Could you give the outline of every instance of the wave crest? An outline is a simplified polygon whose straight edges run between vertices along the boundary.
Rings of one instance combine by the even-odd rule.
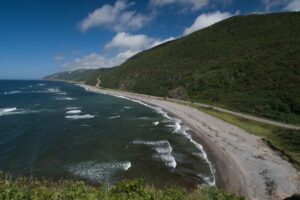
[[[82,112],[81,110],[69,110],[65,113],[68,114],[78,114]]]
[[[152,147],[156,152],[156,153],[153,157],[156,159],[158,159],[164,162],[166,166],[173,168],[176,168],[177,164],[177,163],[173,155],[172,154],[173,149],[169,142],[170,141],[165,140],[153,141],[135,140],[134,139],[133,144],[139,144],[152,146]]]
[[[92,161],[89,162],[79,163],[69,167],[68,171],[77,176],[94,181],[98,182],[102,182],[107,180],[108,179],[117,172],[120,171],[125,171],[129,170],[131,166],[131,162],[115,162],[99,163]]]
[[[86,114],[84,115],[71,115],[65,116],[65,118],[70,119],[76,120],[79,119],[88,119],[96,117],[94,115]]]

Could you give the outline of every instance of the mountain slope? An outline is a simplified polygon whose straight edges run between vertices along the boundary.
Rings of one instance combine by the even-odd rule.
[[[49,80],[62,80],[67,81],[86,82],[87,80],[91,80],[89,83],[93,85],[95,85],[97,81],[97,78],[100,74],[110,70],[105,68],[103,69],[83,69],[67,72],[69,71],[63,72],[59,72],[45,77],[42,79]]]
[[[291,123],[300,124],[300,12],[296,13],[284,13],[261,15],[236,16],[182,38],[161,45],[135,55],[120,66],[104,71],[100,70],[93,72],[91,76],[82,75],[89,85],[95,85],[99,76],[101,80],[101,86],[104,87],[160,96],[165,96],[210,104],[230,109]]]
[[[167,96],[208,103],[231,109],[288,122],[300,124],[300,13],[283,13],[279,14],[255,15],[234,17],[175,41],[166,43],[132,57],[119,67],[111,70],[101,76],[101,86],[106,87],[161,96]]]

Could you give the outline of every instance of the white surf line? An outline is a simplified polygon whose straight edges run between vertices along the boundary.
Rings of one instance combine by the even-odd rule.
[[[78,114],[82,112],[81,110],[69,110],[65,113],[68,114]]]
[[[99,182],[99,183],[104,181],[108,178],[115,173],[119,171],[128,171],[131,167],[132,165],[130,161],[118,162],[105,162],[87,161],[89,162],[85,162],[77,163],[72,165],[66,166],[69,172],[70,172],[76,176]]]
[[[84,88],[86,91],[95,93],[99,93],[125,99],[128,100],[138,103],[152,109],[161,114],[166,118],[173,121],[177,127],[175,130],[176,131],[178,127],[176,123],[176,119],[170,117],[166,111],[162,111],[164,110],[162,108],[157,106],[155,107],[148,104],[142,101],[131,98],[116,94],[106,93],[99,90],[96,91],[92,88],[88,86],[81,84],[75,84],[77,85]],[[204,149],[202,145],[195,141],[190,134],[186,133],[182,133],[191,143],[195,145],[196,148],[200,150],[203,156],[203,158],[207,163],[209,166],[213,178],[214,179],[210,182],[207,183],[211,186],[214,186],[216,183],[215,170]]]
[[[65,116],[66,119],[70,119],[74,120],[81,119],[90,119],[96,117],[94,115],[86,114],[84,115],[69,115]]]
[[[116,119],[122,117],[120,115],[117,115],[109,117],[109,119]]]

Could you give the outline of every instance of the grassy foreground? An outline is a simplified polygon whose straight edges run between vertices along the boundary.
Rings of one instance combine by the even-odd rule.
[[[142,180],[123,181],[110,188],[102,186],[103,187],[96,187],[87,185],[83,182],[77,182],[64,180],[57,182],[53,182],[45,180],[40,181],[27,178],[20,178],[13,181],[9,180],[5,174],[1,172],[0,179],[0,199],[3,200],[243,200],[243,197],[237,197],[232,194],[228,194],[212,187],[199,189],[192,192],[188,192],[185,190],[180,188],[156,189],[152,187],[146,186]]]
[[[195,106],[200,110],[223,120],[239,127],[247,131],[252,134],[262,137],[264,141],[274,149],[281,152],[282,156],[290,162],[295,165],[296,169],[300,169],[300,130],[292,130],[283,128],[279,128],[274,126],[239,117],[229,114],[214,110],[215,109],[201,107],[199,106]]]

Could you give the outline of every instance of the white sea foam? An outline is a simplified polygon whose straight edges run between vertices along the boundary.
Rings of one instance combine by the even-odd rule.
[[[172,118],[168,115],[169,114],[161,109],[163,108],[158,107],[154,107],[155,110],[162,115],[164,115],[162,116],[168,119],[168,120],[172,120]]]
[[[62,91],[58,88],[49,88],[46,90],[50,93],[59,93]]]
[[[65,116],[65,118],[70,119],[76,120],[79,119],[88,119],[96,117],[94,115],[86,114],[84,115],[69,115]]]
[[[69,110],[65,113],[68,114],[78,114],[82,112],[81,110]]]
[[[152,123],[156,126],[160,124],[158,123],[160,122],[156,121]]]
[[[140,117],[137,119],[144,120],[150,120],[152,118],[146,117]]]
[[[15,107],[13,108],[3,108],[1,109],[0,107],[0,115],[1,115],[12,112],[17,110],[17,108]]]
[[[203,180],[210,186],[214,186],[215,184],[215,178],[213,177],[211,177],[201,173],[197,174],[197,176],[201,178]]]
[[[4,92],[5,95],[9,95],[23,93],[20,91],[12,91],[8,92]]]
[[[138,103],[154,110],[158,113],[162,115],[166,118],[170,120],[172,119],[168,114],[168,113],[162,110],[162,108],[154,106],[148,105],[150,104],[145,103],[142,101],[134,99],[119,95],[112,95],[114,96],[125,99]]]
[[[214,173],[215,171],[211,163],[208,158],[206,153],[202,145],[195,141],[189,133],[187,133],[187,129],[181,125],[182,123],[183,122],[179,119],[174,118],[173,120],[174,122],[173,128],[174,126],[174,132],[177,133],[181,134],[187,138],[200,152],[201,153],[195,154],[194,152],[194,155],[198,155],[200,157],[205,161],[206,161],[209,166],[212,176],[211,180],[208,182],[206,182],[210,185],[215,185],[215,175]]]
[[[67,93],[63,91],[62,91],[58,88],[49,88],[45,91],[42,92],[47,93],[52,93],[60,95],[67,95]]]
[[[167,166],[172,168],[176,168],[177,164],[176,160],[175,160],[174,156],[171,155],[173,154],[157,154],[152,157],[162,160],[166,165]]]
[[[181,120],[177,119],[174,119],[168,115],[168,113],[164,111],[163,110],[162,108],[158,107],[151,106],[141,101],[126,97],[119,95],[111,95],[114,96],[132,101],[140,104],[150,108],[163,115],[165,118],[174,123],[175,124],[171,126],[174,127],[174,132],[183,134],[189,141],[195,145],[197,149],[199,149],[202,155],[204,160],[208,163],[209,166],[213,177],[213,181],[211,181],[210,185],[215,185],[215,180],[214,169],[211,164],[207,157],[207,155],[202,146],[203,145],[201,145],[192,139],[191,135],[187,133],[185,129],[182,128],[181,124]]]
[[[77,110],[81,108],[79,107],[67,107],[64,109],[69,110]]]
[[[0,108],[0,116],[9,115],[24,114],[35,113],[39,111],[35,111],[23,109],[18,109],[15,107],[11,108]]]
[[[153,158],[158,159],[164,162],[166,166],[173,168],[176,168],[177,164],[177,163],[173,155],[172,154],[172,147],[169,142],[170,141],[165,140],[153,141],[135,140],[134,139],[133,144],[139,144],[152,146],[152,147],[156,152],[156,153],[153,157]]]
[[[69,171],[75,175],[84,178],[94,181],[99,182],[107,181],[113,174],[119,171],[125,171],[129,170],[131,166],[131,162],[122,162],[100,163],[91,161],[91,162],[78,163],[69,167],[68,168]]]
[[[39,84],[37,85],[39,86],[45,86],[45,84],[41,83]]]
[[[154,107],[147,104],[141,101],[130,98],[120,95],[112,95],[114,96],[125,99],[135,102],[150,108],[154,109]]]
[[[108,118],[110,119],[114,119],[122,117],[119,115],[115,115],[117,116],[112,116]]]
[[[55,99],[59,100],[70,101],[75,100],[78,98],[66,97],[58,97]]]
[[[163,111],[163,109],[159,107],[157,107],[151,106],[141,101],[140,101],[125,97],[115,95],[118,97],[130,100],[141,104],[153,109],[157,112],[161,114],[167,119],[174,124],[170,126],[174,128],[174,132],[177,133],[184,135],[190,142],[194,144],[197,149],[201,152],[202,157],[208,164],[213,177],[211,182],[207,183],[210,185],[215,185],[215,180],[214,169],[211,163],[208,159],[207,155],[203,148],[203,146],[195,141],[190,134],[188,134],[185,128],[183,128],[181,124],[183,122],[179,119],[173,118],[169,116],[167,112]],[[168,159],[162,158],[163,159],[167,160]],[[168,160],[170,160],[169,157]],[[174,160],[176,163],[175,159]]]
[[[131,109],[133,107],[128,106],[124,106],[124,109]]]
[[[133,144],[138,144],[151,145],[155,145],[153,146],[158,145],[162,145],[170,143],[166,140],[152,141],[139,140],[135,140],[134,139]]]
[[[87,91],[89,92],[89,88],[85,86],[80,84],[75,84],[78,86],[82,87]]]

